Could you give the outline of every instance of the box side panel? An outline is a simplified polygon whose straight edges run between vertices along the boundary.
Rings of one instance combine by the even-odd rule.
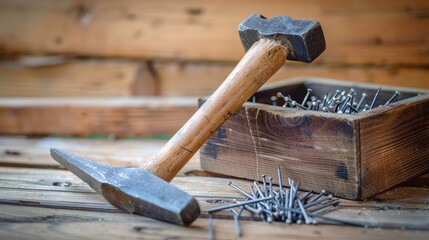
[[[400,104],[394,104],[390,107],[384,107],[392,109],[375,115],[370,115],[360,120],[361,142],[361,164],[363,197],[367,198],[421,174],[426,173],[429,169],[429,98],[428,95],[417,98],[418,100],[413,99],[407,100]]]
[[[355,121],[335,117],[330,118],[316,114],[308,114],[308,111],[276,111],[271,108],[265,108],[260,105],[245,104],[234,116],[221,126],[218,130],[200,150],[202,168],[209,171],[249,179],[260,179],[261,175],[273,176],[275,181],[277,180],[277,164],[280,164],[283,174],[283,179],[290,177],[301,182],[302,189],[319,191],[323,189],[338,196],[353,199],[359,198],[359,175],[357,169],[355,134],[356,135]]]

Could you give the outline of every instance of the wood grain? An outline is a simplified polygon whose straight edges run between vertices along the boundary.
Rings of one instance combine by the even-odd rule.
[[[0,97],[107,97],[130,96],[138,94],[149,96],[156,94],[156,85],[155,80],[145,64],[136,62],[108,60],[97,60],[93,61],[72,61],[57,65],[38,67],[28,67],[20,65],[6,65],[0,66]]]
[[[90,159],[99,162],[116,166],[129,167],[138,167],[159,151],[160,148],[165,144],[165,140],[139,139],[92,139],[70,138],[46,137],[38,139],[10,136],[0,136],[0,166],[10,167],[35,168],[64,169],[57,161],[53,160],[50,154],[50,148],[58,148]],[[201,175],[205,173],[200,167],[199,156],[200,155],[196,154],[179,173],[179,176],[192,175],[198,174]]]
[[[271,40],[263,39],[255,42],[231,73],[217,90],[209,97],[205,103],[167,143],[157,154],[142,166],[142,168],[167,181],[171,181],[187,162],[216,130],[230,117],[284,64],[287,54],[287,49],[281,44]]]
[[[319,58],[318,63],[355,64],[366,64],[383,65],[387,64],[424,65],[429,64],[429,57],[427,49],[429,20],[426,16],[429,8],[429,3],[425,0],[378,1],[362,0],[352,2],[344,0],[279,1],[272,0],[268,3],[259,1],[224,0],[220,1],[159,1],[87,1],[83,2],[47,0],[39,1],[24,1],[2,0],[0,10],[0,47],[2,55],[18,53],[31,53],[68,54],[84,56],[126,57],[151,59],[156,58],[188,60],[238,61],[244,55],[236,30],[237,25],[251,13],[260,13],[268,17],[287,14],[295,18],[320,20],[328,45],[326,52]]]
[[[139,136],[172,134],[176,132],[196,110],[197,101],[193,98],[169,98],[143,97],[115,98],[82,98],[78,99],[66,98],[6,98],[0,99],[0,134],[28,134],[45,135],[56,134],[65,135],[112,134],[118,136]]]
[[[392,104],[388,111],[381,112],[362,118],[360,122],[361,152],[361,172],[363,191],[363,196],[369,196],[378,193],[413,177],[426,172],[429,167],[429,160],[427,157],[429,153],[428,143],[429,135],[429,117],[428,113],[429,105],[429,96],[427,95],[416,100],[410,101],[404,100],[402,104],[398,103]]]
[[[68,171],[57,170],[14,168],[0,168],[1,180],[0,184],[2,197],[0,205],[36,207],[50,209],[84,211],[93,211],[101,213],[108,213],[117,214],[123,211],[112,206],[85,183]],[[418,202],[404,201],[399,204],[392,200],[388,202],[356,202],[344,200],[335,211],[325,213],[329,216],[346,220],[364,222],[371,226],[391,228],[429,229],[427,225],[428,221],[426,205],[420,204],[428,199],[428,188],[417,189],[407,188],[404,193],[408,196],[417,196]],[[178,177],[173,180],[172,184],[196,197],[202,210],[202,218],[207,218],[207,209],[217,206],[231,203],[234,198],[241,198],[234,189],[227,187],[228,179],[207,177]],[[249,185],[251,181],[233,179],[234,183],[243,188]],[[214,217],[231,219],[231,214],[227,212],[220,212]],[[321,225],[336,224],[326,221],[320,221]],[[250,220],[250,214],[244,214],[243,219]],[[392,216],[400,214],[401,218],[392,218]]]
[[[341,80],[349,82],[364,83],[372,83],[372,84],[429,89],[429,84],[428,80],[429,68],[397,67],[380,67],[358,66],[335,66],[311,64],[303,65],[292,64],[288,61],[267,83],[271,83],[291,78],[306,76]],[[186,63],[166,62],[155,62],[154,67],[159,77],[160,87],[160,94],[164,96],[209,96],[221,83],[232,70],[233,66],[229,64],[213,63],[196,63],[190,62]]]
[[[230,73],[235,65],[226,63],[186,62],[179,63],[174,61],[154,61],[151,65],[147,62],[127,60],[98,59],[90,60],[73,59],[60,64],[41,67],[28,67],[17,62],[12,65],[0,64],[0,97],[97,97],[120,96],[150,96],[154,95],[165,96],[196,96],[200,97],[211,95],[214,91]],[[269,83],[295,77],[306,76],[319,77],[343,80],[350,82],[371,83],[383,85],[429,89],[428,75],[429,69],[420,67],[331,66],[312,64],[304,65],[290,64],[290,62],[270,78]]]
[[[37,238],[52,239],[83,239],[87,238],[96,239],[116,238],[139,239],[145,238],[158,239],[178,238],[183,239],[208,239],[208,219],[197,219],[191,227],[186,228],[157,221],[135,215],[103,213],[90,211],[64,210],[30,207],[4,206],[0,205],[0,217],[2,221],[0,228],[0,237],[7,239],[32,239]],[[301,225],[286,227],[282,224],[268,224],[257,221],[241,221],[244,239],[262,239],[268,237],[272,239],[314,239],[341,239],[345,234],[350,239],[426,239],[429,235],[428,231],[420,230],[363,229],[354,227],[341,227],[326,225],[311,226]],[[215,235],[215,239],[236,239],[234,225],[230,220],[220,219],[213,220]]]

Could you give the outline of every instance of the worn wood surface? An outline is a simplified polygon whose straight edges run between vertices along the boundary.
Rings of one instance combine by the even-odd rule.
[[[429,68],[392,67],[344,66],[323,66],[315,64],[295,65],[288,61],[268,82],[270,83],[296,77],[308,76],[335,79],[351,82],[372,83],[374,84],[429,89],[429,84],[428,80]],[[209,63],[188,63],[160,62],[155,62],[154,69],[158,75],[160,90],[161,95],[170,96],[179,96],[183,95],[194,96],[206,96],[211,94],[221,83],[232,70],[233,66],[229,64]]]
[[[251,181],[209,176],[199,168],[199,159],[194,157],[171,183],[196,197],[202,209],[202,216],[189,227],[181,227],[134,215],[126,214],[113,207],[91,189],[86,184],[69,172],[58,168],[57,163],[49,157],[49,147],[58,147],[98,160],[106,161],[119,166],[137,166],[148,156],[157,151],[164,142],[151,140],[96,140],[52,138],[30,139],[15,137],[0,137],[0,238],[5,239],[95,239],[118,238],[136,239],[140,238],[161,239],[169,238],[182,239],[208,239],[207,209],[222,204],[226,204],[241,196],[227,186],[226,182],[230,180],[245,188]],[[244,232],[243,239],[259,239],[263,238],[278,239],[342,239],[346,236],[351,239],[425,239],[429,237],[429,214],[427,206],[429,202],[428,174],[379,195],[371,201],[363,202],[343,200],[337,210],[326,213],[333,217],[366,222],[370,224],[384,226],[380,228],[366,228],[342,226],[322,221],[319,225],[312,226],[300,225],[286,225],[282,223],[268,224],[251,218],[247,215],[240,221]],[[236,239],[231,212],[225,211],[214,215],[215,239]]]
[[[87,60],[71,59],[54,65],[31,67],[21,61],[0,64],[0,97],[95,97],[124,96],[140,95],[149,96],[155,95],[164,96],[204,96],[211,95],[214,91],[230,73],[234,69],[234,64],[226,63],[191,62],[180,63],[173,61],[158,61],[150,62],[142,61],[99,59]],[[429,69],[416,67],[340,66],[325,66],[313,64],[300,65],[287,63],[268,82],[274,82],[294,77],[305,76],[321,77],[348,81],[417,88],[429,89],[429,83],[428,79]],[[33,61],[40,62],[35,57]]]
[[[408,179],[412,176],[418,175],[426,171],[429,167],[428,147],[429,141],[429,97],[421,98],[414,101],[404,100],[404,104],[397,103],[391,104],[390,109],[385,111],[363,117],[360,121],[361,170],[362,186],[366,186],[363,190],[363,196],[370,196]]]
[[[68,1],[45,0],[41,1],[24,1],[2,0],[0,4],[0,48],[3,55],[17,53],[32,53],[69,54],[85,56],[111,56],[189,60],[237,61],[241,58],[243,50],[236,32],[236,28],[240,22],[252,13],[260,13],[269,17],[286,14],[296,18],[320,20],[324,30],[328,45],[327,51],[319,58],[318,63],[361,64],[385,64],[424,65],[429,64],[427,27],[429,23],[427,16],[429,4],[426,0],[378,1],[365,0],[353,1],[344,0],[280,1],[273,0],[269,2],[233,0],[223,1],[152,1]]]
[[[48,135],[52,134],[69,135],[108,134],[119,136],[131,136],[174,134],[196,110],[197,102],[195,98],[178,97],[174,98],[138,97],[123,98],[119,97],[109,97],[105,98],[11,98],[0,98],[0,134],[15,134]]]
[[[145,63],[109,60],[107,61],[100,60],[84,61],[65,61],[53,65],[49,65],[43,61],[49,61],[53,57],[44,59],[36,58],[32,58],[22,61],[0,64],[0,97],[111,97],[139,95],[144,95],[148,96],[156,94],[156,84],[152,74]],[[34,67],[29,67],[27,61],[33,61],[45,65]]]

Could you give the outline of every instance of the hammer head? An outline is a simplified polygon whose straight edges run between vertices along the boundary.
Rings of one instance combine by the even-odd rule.
[[[321,26],[318,21],[312,20],[295,20],[287,16],[280,16],[267,19],[263,16],[258,14],[253,14],[241,23],[238,28],[239,34],[243,45],[246,51],[257,41],[263,38],[266,38],[281,42],[286,48],[288,52],[287,59],[295,61],[311,62],[321,54],[326,48],[324,36]]]
[[[114,167],[92,161],[70,153],[56,149],[51,149],[51,156],[58,162],[88,184],[98,193],[113,205],[130,213],[136,213],[145,216],[180,225],[188,225],[194,221],[200,214],[200,209],[197,201],[190,195],[159,178],[141,169],[133,168]]]

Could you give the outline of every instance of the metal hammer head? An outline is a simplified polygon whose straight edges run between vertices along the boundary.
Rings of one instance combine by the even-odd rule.
[[[311,62],[321,54],[326,48],[324,36],[321,26],[318,21],[312,20],[295,20],[287,16],[280,16],[267,19],[263,16],[258,14],[253,14],[241,23],[238,28],[239,34],[243,45],[246,51],[257,41],[263,38],[267,38],[279,41],[286,46],[288,52],[287,59],[295,61]]]
[[[200,209],[197,201],[190,195],[159,178],[147,172],[142,169],[134,168],[114,167],[92,161],[70,153],[56,149],[51,149],[51,156],[58,162],[88,184],[98,193],[113,205],[128,212],[138,214],[176,224],[183,225],[187,225],[193,222],[200,214]]]

